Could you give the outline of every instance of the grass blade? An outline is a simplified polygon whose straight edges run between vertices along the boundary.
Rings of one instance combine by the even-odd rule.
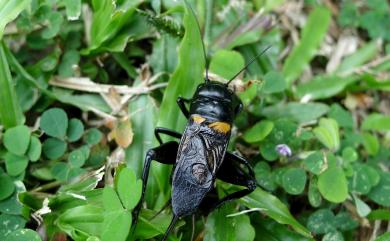
[[[307,66],[315,54],[317,49],[321,43],[324,38],[329,26],[331,15],[329,10],[321,7],[317,7],[310,15],[304,28],[302,31],[301,39],[297,46],[295,46],[290,54],[287,58],[282,70],[287,82],[289,86],[299,77],[302,72]]]
[[[2,38],[4,33],[4,29],[7,24],[16,18],[19,14],[21,12],[30,4],[30,0],[0,0],[0,41]]]
[[[279,223],[283,224],[287,224],[291,226],[296,232],[301,234],[306,237],[310,238],[312,237],[309,231],[295,219],[283,202],[282,202],[276,197],[269,193],[264,191],[259,188],[257,188],[253,193],[240,199],[240,203],[249,208],[262,208],[264,213]]]
[[[14,83],[12,79],[8,63],[5,53],[5,47],[3,42],[0,45],[0,118],[5,128],[9,128],[18,125],[22,124],[24,121],[24,117],[16,95],[16,92],[14,87]]]

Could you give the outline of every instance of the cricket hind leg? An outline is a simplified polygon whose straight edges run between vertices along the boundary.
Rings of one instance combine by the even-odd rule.
[[[227,202],[244,197],[252,192],[256,189],[257,185],[253,169],[247,160],[237,155],[227,152],[225,156],[224,160],[220,168],[217,173],[217,178],[225,182],[237,185],[246,187],[246,189],[242,190],[229,194],[221,199],[211,204],[204,204],[208,207],[208,211],[210,212]],[[247,170],[244,170],[241,165],[245,166]]]
[[[192,100],[181,97],[178,97],[177,99],[177,103],[184,116],[188,119],[190,115],[189,110],[186,108],[185,103],[188,103]]]
[[[160,144],[160,145],[163,144],[162,138],[161,138],[160,134],[164,134],[172,137],[180,139],[182,135],[180,133],[167,128],[161,127],[157,127],[154,132],[156,137],[156,138]]]
[[[160,163],[165,164],[173,165],[175,164],[177,152],[179,144],[175,141],[170,141],[159,146],[148,150],[145,159],[144,163],[144,167],[142,175],[142,191],[141,198],[139,202],[133,211],[133,223],[132,232],[135,231],[138,220],[139,215],[145,195],[151,162],[154,160]]]

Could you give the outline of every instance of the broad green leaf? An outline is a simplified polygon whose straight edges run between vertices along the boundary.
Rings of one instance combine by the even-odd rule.
[[[215,241],[220,240],[233,241],[237,240],[235,238],[236,235],[234,225],[234,218],[227,218],[226,216],[230,214],[234,211],[231,204],[229,205],[225,205],[211,213],[207,218],[207,221],[205,227],[205,232],[204,241]]]
[[[68,119],[67,115],[64,110],[57,108],[52,108],[50,109],[45,111],[42,115],[40,121],[40,128],[48,135],[52,137],[56,137],[60,139],[64,139],[65,137],[68,126]]]
[[[8,129],[4,134],[4,145],[7,149],[9,151],[17,155],[24,155],[29,147],[30,141],[31,132],[27,126],[21,125],[22,126],[18,126]]]
[[[145,157],[147,150],[154,147],[153,144],[153,140],[155,139],[154,132],[157,110],[157,108],[153,102],[153,100],[150,96],[146,95],[141,95],[134,100],[129,103],[128,111],[133,114],[130,116],[132,123],[135,138],[130,146],[125,150],[126,156],[126,161],[127,165],[131,167],[136,173],[139,178],[142,172],[143,166],[143,161]]]
[[[363,141],[363,145],[365,148],[368,154],[374,156],[377,154],[380,148],[379,140],[378,140],[377,136],[369,133],[362,133]]]
[[[261,144],[260,148],[260,152],[262,156],[265,160],[270,161],[274,161],[278,159],[279,155],[277,151],[276,150],[276,145],[277,144],[265,141]]]
[[[341,232],[335,231],[333,232],[332,232],[325,234],[323,238],[322,237],[322,241],[344,241],[344,238]]]
[[[356,195],[353,195],[353,197],[355,204],[357,212],[360,217],[365,217],[370,214],[371,210],[370,206],[369,206]]]
[[[98,237],[94,236],[89,236],[86,241],[100,241],[102,240]]]
[[[78,167],[71,167],[71,165],[69,171],[68,176],[68,180],[66,181],[72,181],[70,180],[74,179],[81,177],[79,176],[86,173],[87,171],[85,169]]]
[[[73,142],[77,141],[82,137],[84,130],[84,126],[82,122],[79,119],[73,118],[71,119],[70,119],[67,130],[67,135],[68,141]]]
[[[367,165],[368,164],[358,164],[354,165],[354,172],[352,177],[350,181],[350,190],[361,194],[368,194],[373,186],[377,185],[380,179],[379,173],[373,168],[372,167]]]
[[[4,174],[0,174],[0,181],[1,185],[0,192],[0,200],[3,200],[11,196],[15,189],[15,186],[12,179],[7,174],[3,173]]]
[[[303,98],[303,97],[307,98],[311,100],[325,99],[334,96],[338,94],[342,91],[349,85],[359,80],[355,77],[342,77],[331,75],[329,76],[318,76],[309,82],[298,85],[296,90],[296,94],[299,98]]]
[[[51,160],[54,160],[59,158],[63,156],[67,148],[67,143],[63,141],[56,138],[49,138],[45,140],[43,144],[43,152],[45,156]]]
[[[235,217],[234,216],[235,226],[235,232],[236,236],[235,237],[235,241],[253,241],[255,237],[255,230],[253,226],[251,224],[249,216],[245,215],[239,215]]]
[[[106,145],[101,143],[100,144],[93,146],[90,148],[90,152],[89,157],[86,162],[88,166],[99,167],[102,165],[105,160],[106,162],[106,157],[108,156],[110,152],[110,148]]]
[[[377,209],[370,212],[370,214],[366,217],[370,220],[385,220],[390,221],[390,210],[382,209]]]
[[[272,106],[265,107],[260,113],[270,119],[286,118],[290,118],[300,123],[304,123],[312,121],[317,119],[328,112],[329,108],[328,106],[322,103],[301,103],[291,102],[285,105],[279,104]]]
[[[130,36],[129,29],[130,28],[129,24],[135,12],[136,7],[142,2],[141,0],[129,1],[118,3],[118,5],[114,2],[110,0],[93,0],[92,3],[93,13],[92,24],[90,33],[91,41],[88,48],[81,53],[85,54],[101,52],[106,49],[116,51],[114,52],[119,52],[123,50]]]
[[[19,156],[9,152],[5,155],[5,163],[6,169],[8,174],[12,176],[16,176],[22,173],[27,167],[28,163],[28,159],[24,156]]]
[[[327,209],[319,209],[311,214],[308,219],[307,223],[307,227],[308,227],[310,231],[316,234],[324,234],[330,232],[331,232],[337,229],[334,225],[334,221],[335,217],[331,210]]]
[[[26,189],[24,185],[21,181],[15,181],[15,185],[16,189],[11,196],[4,200],[0,201],[0,212],[5,214],[18,215],[22,215],[23,213],[23,208],[25,207],[21,202],[20,194],[26,192]]]
[[[373,113],[366,117],[363,121],[362,126],[361,125],[362,130],[385,131],[389,131],[390,129],[390,116],[388,116],[381,114],[377,113]]]
[[[16,94],[18,97],[19,103],[23,112],[27,112],[28,111],[36,104],[38,100],[39,94],[37,90],[32,88],[29,84],[23,81],[20,81],[21,77],[17,75],[16,85],[15,86]]]
[[[345,211],[340,211],[335,217],[333,221],[333,225],[340,231],[347,231],[352,230],[358,227],[359,225],[359,224],[349,212]]]
[[[359,13],[358,11],[358,7],[354,2],[346,1],[341,3],[340,15],[338,17],[338,23],[343,27],[351,26],[356,27],[358,24],[358,17]]]
[[[284,64],[282,72],[286,79],[288,85],[291,85],[300,75],[305,68],[307,68],[310,61],[314,56],[318,47],[319,47],[327,31],[330,22],[331,14],[329,10],[325,8],[321,7],[316,7],[310,14],[304,27],[301,34],[301,38],[297,46],[294,47],[290,54],[287,58]]]
[[[42,71],[46,72],[50,72],[54,70],[57,66],[58,65],[58,61],[60,54],[60,50],[58,50],[57,48],[49,54],[38,62],[37,64]]]
[[[262,142],[260,146],[260,151],[262,155],[265,159],[269,161],[273,161],[277,159],[280,155],[277,151],[277,145],[281,144],[285,145],[284,149],[288,149],[292,145],[297,144],[297,140],[296,133],[298,125],[294,122],[288,119],[281,119],[274,121],[274,127],[271,132]]]
[[[164,234],[168,227],[171,221],[172,217],[173,216],[163,213],[156,216],[156,212],[152,212],[151,210],[144,209],[139,218],[139,222],[136,229],[135,234],[134,240],[149,240],[158,235]],[[174,237],[173,233],[171,233],[168,238],[168,241],[179,241],[179,239]],[[179,221],[175,228],[182,226],[182,222]]]
[[[236,47],[245,45],[257,42],[261,39],[261,32],[259,31],[251,31],[247,32],[244,32],[239,35],[227,45],[226,49],[232,49]]]
[[[35,162],[36,161],[40,158],[42,150],[42,145],[39,139],[35,136],[31,136],[30,144],[29,147],[27,151],[27,155],[30,160],[31,161]]]
[[[306,169],[314,174],[318,175],[319,174],[323,171],[325,167],[324,156],[320,151],[316,151],[304,159],[304,165]]]
[[[1,0],[0,3],[0,41],[3,37],[4,31],[5,26],[10,22],[14,20],[22,11],[28,7],[31,1],[29,0]]]
[[[311,238],[307,238],[295,232],[288,227],[284,225],[279,224],[268,218],[260,218],[256,219],[252,219],[252,223],[253,221],[256,228],[256,236],[254,240],[257,241],[313,241],[315,240]]]
[[[319,175],[318,180],[318,187],[320,192],[325,199],[331,202],[337,203],[341,203],[347,198],[348,194],[348,190],[347,181],[344,174],[343,170],[341,168],[334,166],[329,166],[326,170]]]
[[[123,207],[121,201],[118,196],[119,195],[115,192],[114,188],[106,186],[103,190],[103,204],[105,211],[110,211],[112,212],[119,211],[123,210]]]
[[[185,8],[184,23],[185,33],[179,48],[178,64],[176,69],[169,81],[163,97],[159,112],[159,117],[157,125],[163,127],[172,129],[180,132],[183,130],[186,121],[183,115],[177,106],[176,101],[179,96],[186,98],[191,98],[196,89],[197,86],[204,81],[203,73],[205,66],[204,54],[202,49],[201,34],[196,26],[197,26],[196,20],[188,8]],[[152,173],[158,178],[157,182],[161,191],[165,191],[160,194],[163,198],[165,203],[168,197],[166,190],[169,190],[168,184],[169,176],[168,172],[169,167],[158,165],[152,165]]]
[[[54,37],[60,32],[62,23],[63,23],[64,19],[61,13],[56,11],[53,11],[47,16],[46,21],[47,19],[47,28],[45,28],[42,32],[42,37],[45,39],[50,39]]]
[[[251,103],[251,101],[257,96],[259,85],[260,87],[260,83],[254,82],[249,85],[247,89],[246,89],[242,92],[238,94],[238,95],[242,102],[245,108],[246,107]]]
[[[283,76],[278,72],[274,71],[269,71],[264,77],[264,84],[261,88],[261,91],[266,94],[269,94],[281,92],[285,90],[286,88],[286,82]]]
[[[343,149],[342,153],[342,157],[344,161],[349,162],[353,162],[357,161],[358,157],[358,153],[356,152],[354,148],[350,147],[347,147]]]
[[[81,167],[83,166],[85,162],[88,157],[84,151],[80,148],[78,149],[76,149],[69,153],[68,157],[68,161],[71,166],[74,167]]]
[[[5,240],[7,235],[9,235],[9,233],[19,229],[21,229],[25,227],[26,221],[24,218],[19,215],[0,214],[0,240]]]
[[[316,137],[318,138],[320,142],[330,149],[336,151],[338,150],[340,145],[339,128],[337,123],[334,119],[328,118],[321,118],[319,122],[319,126],[314,129],[313,131]]]
[[[117,184],[116,189],[118,193],[122,203],[127,210],[132,210],[137,204],[141,196],[142,188],[142,181],[140,180],[136,180],[136,176],[133,170],[132,170],[128,168],[123,168],[119,173],[117,179]]]
[[[57,162],[59,163],[56,163],[52,166],[51,171],[52,176],[59,181],[65,182],[67,181],[69,176],[70,168],[67,164],[62,162]]]
[[[120,210],[120,211],[105,213],[104,217],[103,228],[101,236],[101,240],[104,241],[109,241],[113,240],[120,241],[125,241],[131,229],[132,217],[131,213],[130,211]]]
[[[90,145],[95,145],[99,143],[103,137],[103,135],[101,131],[99,129],[95,128],[90,128],[92,129],[88,129],[85,134],[84,137],[85,142],[89,144]]]
[[[314,207],[318,207],[321,205],[322,199],[321,195],[318,189],[317,182],[317,178],[313,177],[310,181],[308,191],[308,199],[310,204]]]
[[[167,34],[163,34],[160,38],[156,39],[153,43],[153,51],[150,57],[149,61],[150,65],[155,72],[165,72],[172,73],[177,65],[178,59],[177,61],[178,51],[177,46],[179,45],[180,39],[172,37]],[[134,66],[127,64],[126,70],[130,76],[135,75],[134,78],[138,75],[135,70]],[[127,59],[127,56],[122,56],[115,52],[116,60],[120,63],[124,61],[118,61],[123,58]]]
[[[273,122],[272,121],[264,120],[257,123],[245,132],[243,136],[244,140],[249,143],[253,143],[262,141],[263,139],[267,137],[267,136],[272,130],[274,126]]]
[[[66,12],[68,20],[76,20],[79,18],[81,11],[81,0],[64,0],[65,8],[66,8]]]
[[[6,47],[4,43],[0,41],[0,120],[5,128],[8,128],[23,124],[24,118],[16,93],[14,86],[15,84],[12,78],[8,64],[7,58],[5,53]],[[4,25],[2,28],[1,25],[4,20],[2,16],[7,13],[2,11],[6,9],[0,9],[0,40],[2,36]],[[9,1],[10,4],[6,3],[6,8],[11,7],[14,5],[18,4],[19,0]],[[24,4],[28,1],[20,1],[21,4]],[[9,12],[12,12],[12,9],[8,9]],[[0,3],[4,3],[4,1],[0,2]]]
[[[41,239],[37,232],[34,231],[30,229],[18,229],[9,234],[5,240],[6,241],[27,241],[25,240],[32,241],[41,241]]]
[[[285,191],[290,194],[295,195],[301,194],[304,191],[306,183],[307,178],[306,173],[303,169],[299,168],[290,168],[285,172],[283,173],[282,180],[282,184]]]
[[[43,168],[35,168],[31,171],[31,175],[40,180],[47,181],[53,180],[54,178],[51,172],[50,168],[46,167],[41,167]]]
[[[388,172],[382,172],[380,176],[381,176],[381,178],[379,184],[374,187],[368,195],[368,197],[376,203],[385,207],[390,207],[390,195],[388,195],[388,191],[390,188],[390,173]]]
[[[65,232],[74,239],[84,237],[84,241],[87,236],[99,236],[103,228],[104,214],[102,208],[92,205],[83,205],[70,208],[60,214],[56,221],[57,224],[60,229]],[[80,236],[77,235],[84,235]]]
[[[333,103],[335,104],[332,104],[330,110],[328,114],[329,117],[336,120],[338,123],[340,127],[351,128],[355,127],[354,126],[354,121],[351,112],[350,112],[346,110],[337,103]]]
[[[352,54],[346,57],[343,60],[340,64],[336,71],[337,74],[344,75],[351,74],[353,70],[367,62],[376,56],[378,51],[377,45],[376,41],[372,41],[359,49]]]
[[[311,237],[310,232],[295,219],[291,214],[286,206],[276,197],[269,193],[264,191],[259,188],[257,188],[254,192],[240,199],[240,202],[245,206],[249,208],[261,208],[264,213],[269,216],[276,221],[282,224],[286,224],[290,225],[295,231],[301,234],[306,237]]]
[[[364,89],[376,90],[389,91],[390,91],[390,81],[388,80],[378,80],[372,75],[367,75],[369,74],[362,76],[363,77],[362,79],[365,83],[366,85]],[[390,67],[390,61],[387,61],[383,64],[383,71],[387,71]],[[378,68],[378,70],[381,70],[382,68]]]
[[[271,172],[271,168],[267,162],[261,161],[256,164],[254,170],[256,178],[256,179],[260,186],[270,191],[271,191],[275,190],[277,186],[274,180],[273,176]]]
[[[245,64],[244,58],[242,56],[239,52],[227,50],[218,50],[213,56],[210,62],[210,72],[214,73],[222,77],[227,80],[229,80],[243,68]]]
[[[375,241],[386,241],[390,240],[390,232],[387,232],[383,234],[376,238]]]
[[[76,50],[72,49],[67,51],[62,55],[61,61],[58,67],[58,72],[61,77],[71,77],[75,75],[75,71],[73,68],[74,66],[79,64],[80,60],[80,52],[79,52]],[[72,0],[66,0],[69,1],[74,1]],[[77,0],[75,1],[79,1],[81,0]]]

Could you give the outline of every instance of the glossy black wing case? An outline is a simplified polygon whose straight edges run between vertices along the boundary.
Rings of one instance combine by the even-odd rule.
[[[180,143],[174,172],[172,182],[172,205],[174,213],[180,217],[193,213],[200,204],[203,199],[212,187],[216,176],[216,172],[222,163],[230,137],[230,125],[223,122],[216,122],[212,123],[208,122],[203,118],[198,116],[191,116],[184,132]]]

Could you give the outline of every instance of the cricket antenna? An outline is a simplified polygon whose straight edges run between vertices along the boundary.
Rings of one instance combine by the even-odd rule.
[[[205,81],[206,83],[209,82],[208,74],[209,64],[208,59],[207,61],[207,56],[205,47],[202,36],[200,25],[195,13],[195,12],[192,7],[187,1],[188,0],[184,0],[184,1],[186,5],[190,10],[194,18],[195,18],[198,30],[201,37],[201,40],[203,51],[205,62],[205,66],[206,76]]]
[[[240,74],[259,57],[264,54],[267,50],[271,48],[271,45],[267,47],[261,52],[254,57],[236,74],[225,84],[228,85],[232,82],[230,81],[232,81]]]
[[[163,239],[160,241],[165,241],[168,237],[169,234],[175,225],[179,218],[178,216],[174,214],[170,224],[167,230],[164,235]]]

